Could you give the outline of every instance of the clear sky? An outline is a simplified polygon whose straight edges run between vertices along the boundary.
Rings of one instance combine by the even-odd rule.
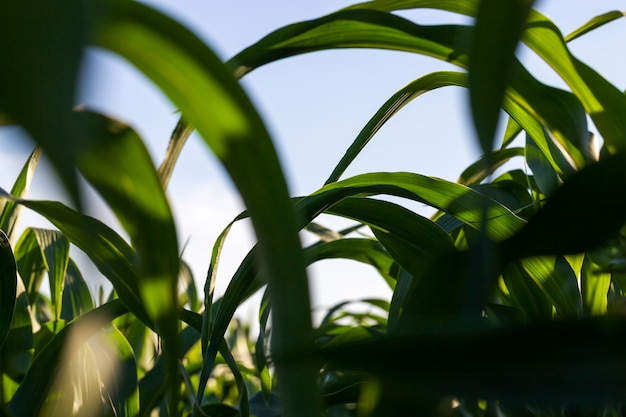
[[[413,54],[370,50],[342,50],[315,53],[270,64],[247,75],[242,82],[265,121],[278,149],[293,195],[309,194],[319,188],[359,131],[383,102],[404,85],[429,72],[457,68],[443,62]],[[344,176],[376,171],[410,171],[455,180],[464,168],[478,156],[468,115],[466,90],[457,88],[443,88],[422,96],[401,111],[375,137]],[[193,136],[184,150],[169,187],[169,196],[177,217],[181,247],[188,241],[184,257],[190,263],[201,286],[204,281],[213,242],[222,229],[242,208],[238,198],[216,161],[199,138]],[[225,60],[270,32],[289,23],[315,18],[352,4],[348,1],[333,0],[304,2],[241,0],[214,2],[203,0],[152,0],[146,2],[169,14],[189,27]],[[169,136],[177,120],[174,107],[148,82],[124,61],[106,52],[94,50],[88,52],[85,80],[79,102],[130,123],[144,137],[157,165],[164,154]],[[352,262],[324,261],[310,270],[315,304],[327,307],[340,300],[367,297],[389,298],[391,293],[379,277],[367,267]],[[621,19],[569,44],[575,55],[592,66],[622,90],[626,88],[626,53],[622,47],[626,34],[626,19]],[[567,34],[595,15],[625,7],[622,0],[542,0],[536,7],[553,20]],[[30,151],[29,144],[19,138],[15,129],[0,129],[0,186],[8,190]],[[223,291],[229,278],[250,245],[249,226],[243,225],[235,228],[226,246],[218,280],[218,292]],[[43,165],[36,175],[30,198],[58,200],[60,192],[54,184],[54,175]],[[421,24],[471,22],[467,17],[419,9],[401,14]],[[519,54],[539,79],[552,85],[564,86],[553,72],[523,48]],[[22,227],[46,225],[34,215],[25,216]],[[94,214],[114,225],[111,215],[94,204]],[[84,274],[99,283],[94,271],[85,265]],[[334,226],[347,223],[324,218],[323,224]]]

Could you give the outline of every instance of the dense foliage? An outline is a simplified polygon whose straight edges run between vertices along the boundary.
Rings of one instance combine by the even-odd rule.
[[[278,29],[223,64],[188,28],[142,3],[123,0],[90,1],[34,0],[4,4],[0,20],[0,47],[5,55],[0,66],[0,121],[22,126],[38,144],[9,192],[0,190],[0,415],[231,416],[382,416],[406,413],[413,415],[619,415],[626,395],[626,321],[622,318],[626,276],[623,226],[626,221],[626,95],[570,53],[567,43],[624,15],[614,11],[594,18],[567,37],[528,0],[374,0]],[[389,98],[360,132],[321,189],[297,198],[290,196],[268,131],[237,80],[259,67],[290,56],[334,48],[378,48],[423,54],[455,64],[460,70],[424,74]],[[343,179],[344,171],[385,122],[410,101],[434,89],[449,86],[468,87],[476,136],[485,155],[464,171],[456,183],[409,172],[374,172]],[[181,148],[194,128],[226,168],[247,207],[219,236],[208,264],[208,277],[201,295],[181,254],[166,189]],[[93,45],[118,53],[153,81],[182,112],[163,162],[155,166],[138,134],[126,123],[74,106],[76,80],[84,48]],[[371,264],[394,291],[391,302],[370,299],[368,313],[353,313],[343,303],[330,310],[318,326],[312,326],[305,266],[333,257]],[[250,217],[259,241],[236,270],[223,297],[213,298],[214,279],[222,245],[233,223]],[[25,198],[42,152],[52,161],[74,205]],[[83,177],[114,212],[129,239],[84,213],[78,178]],[[401,9],[433,8],[476,17],[474,25],[421,26],[393,13]],[[548,86],[534,78],[514,55],[519,41],[543,58],[569,87],[568,91]],[[112,285],[113,292],[94,298],[70,253],[70,244],[82,250]],[[258,337],[233,318],[238,305],[262,290]],[[49,220],[57,229],[27,228],[19,237],[15,226],[24,206]],[[338,232],[326,230],[314,221],[322,213],[352,219],[358,226]],[[438,210],[431,218],[424,218],[387,196],[423,203]],[[304,228],[319,234],[319,242],[302,249],[297,233]],[[587,126],[590,119],[596,126],[603,147],[595,153]],[[501,108],[509,119],[503,138],[495,135]],[[513,158],[523,158],[531,172],[509,167]],[[374,236],[354,233],[368,227]]]

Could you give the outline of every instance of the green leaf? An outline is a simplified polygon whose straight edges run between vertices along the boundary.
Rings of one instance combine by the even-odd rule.
[[[564,37],[565,42],[569,42],[592,31],[597,29],[602,26],[615,20],[625,16],[624,12],[620,11],[611,11],[594,17],[582,26],[572,32],[568,35]]]
[[[0,45],[4,58],[0,66],[0,78],[4,87],[0,95],[0,112],[5,112],[16,122],[22,125],[35,141],[46,153],[74,201],[79,202],[79,194],[76,173],[74,166],[76,145],[89,139],[71,121],[71,114],[77,90],[76,83],[80,69],[83,51],[90,28],[91,3],[86,1],[38,0],[5,3],[0,20]]]
[[[18,197],[25,197],[29,190],[32,179],[42,153],[41,148],[37,147],[33,151],[27,160],[19,174],[11,190],[11,195]],[[16,232],[20,211],[20,206],[10,201],[2,200],[0,203],[1,212],[0,217],[0,227],[7,235],[10,241],[14,241],[16,237]]]
[[[607,272],[602,271],[601,267],[594,263],[590,256],[585,256],[581,270],[581,274],[580,278],[581,284],[581,291],[583,307],[583,313],[590,315],[597,316],[606,314],[608,307],[608,299],[607,297],[611,283],[611,274]]]
[[[389,119],[403,108],[406,104],[427,92],[435,89],[447,86],[467,86],[467,75],[462,73],[447,71],[441,71],[428,74],[412,82],[397,92],[386,101],[362,129],[332,172],[325,184],[337,181],[348,166],[379,130]]]
[[[568,49],[559,30],[549,19],[537,12],[532,12],[530,16],[528,29],[524,32],[523,41],[551,66],[569,86],[580,101],[598,129],[604,140],[606,146],[611,153],[626,150],[626,120],[622,117],[626,110],[626,97],[622,92],[591,68],[574,57]],[[583,140],[579,145],[582,152],[591,158],[588,138]]]
[[[481,0],[477,12],[474,32],[471,45],[468,71],[469,75],[469,88],[470,104],[478,141],[483,153],[488,155],[492,152],[496,128],[505,91],[510,82],[515,62],[515,52],[526,23],[527,18],[533,4],[533,0]]]
[[[95,219],[81,214],[57,202],[39,201],[14,198],[0,188],[0,198],[4,198],[27,207],[43,216],[58,228],[69,240],[86,254],[99,270],[113,285],[117,293],[131,312],[149,326],[154,326],[144,308],[140,294],[137,274],[132,265],[135,255],[133,250],[120,236],[107,226]]]
[[[65,277],[62,298],[61,320],[70,321],[86,313],[94,308],[94,303],[88,286],[78,268],[72,259],[69,259]]]
[[[505,286],[500,288],[500,293],[506,304],[519,308],[525,314],[527,321],[531,322],[536,321],[548,321],[552,319],[552,315],[553,305],[547,293],[540,288],[538,284],[529,273],[519,262],[513,262],[506,267],[502,274],[502,282]]]
[[[486,204],[489,208],[487,227],[489,234],[493,239],[498,240],[505,238],[515,231],[520,229],[524,221],[512,213],[507,208],[476,191],[462,185],[440,179],[406,172],[396,173],[371,173],[359,175],[337,182],[326,185],[311,195],[300,200],[296,205],[306,218],[311,218],[325,211],[344,198],[356,195],[368,196],[375,195],[387,195],[406,198],[426,204],[450,214],[458,218],[470,226],[479,230],[482,219],[480,207]]]
[[[556,190],[537,214],[531,218],[524,228],[502,244],[503,255],[507,261],[537,255],[552,255],[575,254],[590,250],[606,241],[626,222],[626,201],[621,190],[626,190],[626,152],[604,158],[568,178],[561,187]]]
[[[310,309],[307,278],[298,237],[295,217],[280,165],[266,129],[253,106],[230,72],[207,46],[187,29],[156,11],[136,2],[113,1],[105,3],[108,9],[98,22],[96,43],[126,58],[156,84],[182,112],[186,121],[196,128],[204,140],[226,168],[238,189],[250,214],[259,243],[259,250],[270,288],[274,314],[273,333],[275,351],[299,350],[312,344]],[[317,403],[315,392],[314,369],[310,366],[277,364],[277,373],[282,382],[285,415],[316,415]],[[201,383],[197,398],[202,399],[204,389]]]
[[[167,189],[168,184],[181,151],[188,138],[193,131],[193,127],[186,123],[181,119],[177,124],[171,136],[164,159],[158,169],[158,175],[164,189]]]
[[[3,373],[6,373],[7,377],[16,382],[21,381],[29,368],[32,360],[34,349],[34,344],[33,329],[37,330],[38,325],[36,321],[31,321],[31,312],[26,290],[21,280],[17,278],[17,295],[10,329],[0,349],[0,359]],[[11,398],[14,392],[9,395],[6,390],[4,398]],[[18,389],[16,384],[14,390]],[[3,306],[8,305],[3,302]],[[5,390],[8,388],[5,384]]]
[[[240,77],[262,65],[284,58],[314,51],[341,48],[376,48],[412,52],[434,57],[467,69],[469,49],[468,41],[472,35],[473,28],[469,26],[442,25],[438,26],[421,26],[395,15],[374,10],[392,10],[397,6],[401,8],[424,7],[438,8],[459,13],[472,13],[478,2],[474,0],[454,0],[437,2],[416,0],[400,2],[372,2],[336,12],[318,19],[293,24],[275,31],[235,56],[228,63],[236,77]],[[510,87],[507,92],[516,105],[549,129],[561,146],[567,150],[577,167],[583,167],[587,160],[588,137],[585,110],[579,100],[570,93],[547,86],[537,80],[515,59],[511,73]]]
[[[126,309],[120,300],[114,300],[83,315],[78,319],[61,329],[35,358],[19,388],[8,405],[8,410],[14,415],[27,415],[31,416],[38,415],[48,401],[55,398],[48,398],[49,391],[60,368],[63,364],[63,349],[76,349],[94,334],[110,324],[112,319],[126,313]],[[75,343],[68,344],[71,334]],[[70,351],[66,353],[70,355],[74,352]]]
[[[582,310],[582,303],[576,275],[564,257],[558,256],[556,257],[535,257],[521,260],[520,264],[529,275],[538,285],[541,289],[552,301],[560,318],[576,318],[581,316]]]
[[[398,267],[394,259],[388,253],[382,245],[374,239],[352,238],[346,238],[320,243],[304,249],[307,264],[311,264],[320,260],[329,259],[343,259],[356,261],[373,266],[392,289],[395,287],[395,278]]]
[[[154,320],[173,314],[177,302],[176,287],[179,268],[178,246],[175,227],[171,211],[151,158],[139,136],[129,127],[119,122],[98,114],[89,112],[78,112],[75,120],[84,124],[92,132],[93,138],[89,147],[85,147],[78,153],[78,166],[82,174],[104,199],[111,208],[130,237],[136,249],[136,259],[133,264],[138,273],[140,290],[147,311]]]
[[[17,272],[15,260],[8,237],[1,229],[0,231],[0,346],[2,346],[9,331],[13,319],[17,296]]]
[[[428,332],[367,339],[361,342],[347,343],[319,350],[317,357],[325,361],[324,369],[346,372],[355,371],[370,372],[396,387],[395,399],[412,399],[416,393],[496,400],[508,405],[561,407],[566,404],[572,406],[602,406],[608,403],[621,401],[626,380],[626,356],[622,347],[625,342],[626,321],[621,317],[578,320],[563,320],[502,328],[490,328],[482,326],[458,328],[434,328]]]
[[[354,219],[369,225],[377,238],[392,256],[401,266],[414,275],[421,275],[428,264],[442,253],[455,250],[450,238],[440,227],[430,220],[416,214],[396,204],[378,200],[362,198],[346,198],[331,207],[326,213],[335,214]]]
[[[48,276],[53,314],[53,320],[60,320],[62,305],[62,299],[61,295],[67,267],[69,260],[69,255],[70,243],[62,233],[56,230],[36,229],[31,229],[36,237],[41,254]]]
[[[626,111],[626,96],[595,71],[574,57],[567,48],[564,38],[554,23],[533,9],[529,14],[528,25],[522,36],[522,41],[550,65],[569,86],[580,101],[595,123],[611,152],[623,150],[626,145],[626,122],[622,116]],[[479,4],[479,0],[449,0],[437,2],[430,0],[408,0],[390,1],[381,0],[361,4],[354,7],[389,11],[422,7],[439,9],[462,14],[474,17]],[[566,143],[575,145],[571,149],[567,147],[569,153],[576,156],[575,160],[579,168],[589,159],[588,137],[582,129],[583,120],[576,116],[577,122],[571,126],[579,126],[578,135],[572,135],[573,130],[559,138],[562,145]],[[605,19],[610,20],[612,16],[601,16],[581,28],[584,32],[588,28],[592,28]],[[543,107],[542,111],[557,116],[558,111]],[[549,128],[558,137],[565,131]],[[517,90],[522,86],[511,80],[511,87]],[[571,110],[575,108],[575,104],[571,102]],[[542,107],[535,105],[535,109]],[[562,113],[562,117],[567,115]]]
[[[462,173],[457,181],[460,184],[468,186],[477,185],[490,175],[491,175],[493,170],[496,169],[504,164],[514,157],[524,156],[524,148],[504,148],[493,152],[490,157],[492,167],[488,167],[483,157],[465,169]]]
[[[560,184],[560,179],[554,167],[541,151],[530,135],[526,135],[525,158],[527,164],[534,174],[534,178],[539,188],[544,195],[549,196]],[[548,140],[546,143],[550,143]]]

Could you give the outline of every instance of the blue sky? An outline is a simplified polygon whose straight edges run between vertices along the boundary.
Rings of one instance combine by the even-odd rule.
[[[278,149],[293,195],[308,194],[320,187],[353,139],[382,103],[404,85],[429,72],[456,68],[440,61],[407,53],[366,50],[342,50],[315,53],[270,64],[247,75],[242,82],[265,121]],[[463,169],[478,156],[468,115],[466,90],[445,87],[424,95],[406,107],[383,128],[347,172],[345,176],[374,171],[410,171],[455,180]],[[203,283],[212,243],[223,227],[243,208],[220,167],[200,139],[193,136],[182,155],[170,184],[169,195],[178,220],[181,247],[188,241],[184,257],[191,265],[199,282]],[[278,27],[301,20],[315,18],[351,4],[347,1],[288,2],[283,0],[211,2],[204,0],[152,0],[147,2],[187,25],[225,60]],[[88,53],[86,76],[79,102],[130,123],[144,137],[156,162],[161,161],[170,134],[177,120],[175,109],[153,86],[121,59],[102,51],[95,50]],[[369,268],[351,262],[325,261],[311,269],[311,279],[315,304],[328,306],[340,300],[364,297],[390,297],[390,292]],[[626,21],[622,18],[570,44],[574,54],[591,65],[621,89],[626,89],[626,54],[621,45],[626,36]],[[615,0],[544,0],[537,3],[537,8],[552,19],[567,34],[595,15],[623,7],[623,2]],[[9,189],[30,149],[23,141],[17,141],[16,129],[1,129],[0,134],[0,187]],[[218,281],[218,292],[224,289],[231,274],[251,243],[249,226],[244,224],[235,228],[226,247]],[[44,165],[36,175],[31,198],[58,199],[61,192],[56,188],[53,174]],[[469,22],[467,17],[425,10],[401,13],[420,24]],[[564,86],[554,73],[530,53],[522,49],[520,55],[539,79],[552,85]],[[94,214],[114,225],[111,215],[94,203]],[[22,221],[22,227],[46,224],[32,214]],[[346,223],[324,218],[325,224],[336,226]],[[96,277],[95,271],[85,266],[85,275]]]

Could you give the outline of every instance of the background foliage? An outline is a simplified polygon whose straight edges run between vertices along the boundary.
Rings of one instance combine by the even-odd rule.
[[[616,10],[596,17],[568,36],[524,0],[374,1],[358,4],[325,16],[279,28],[224,63],[185,26],[144,4],[123,0],[69,3],[32,1],[8,4],[0,19],[2,50],[0,108],[2,124],[20,124],[38,144],[9,192],[0,188],[0,373],[1,416],[59,415],[375,416],[409,412],[433,415],[620,415],[626,386],[623,307],[625,282],[623,226],[626,220],[626,98],[621,90],[570,53],[567,43],[624,16]],[[378,48],[426,55],[458,65],[459,70],[423,74],[388,99],[358,134],[322,187],[304,196],[290,197],[269,132],[237,80],[257,68],[294,55],[339,48]],[[345,178],[343,173],[381,127],[407,103],[432,90],[450,85],[468,88],[475,132],[484,156],[463,171],[457,183],[410,172],[373,172]],[[194,128],[227,170],[248,209],[227,225],[215,243],[202,293],[183,258],[166,190],[181,149]],[[179,108],[181,115],[163,161],[156,167],[139,135],[126,123],[74,105],[76,81],[84,48],[95,45],[122,56],[144,74]],[[331,308],[318,326],[311,322],[306,266],[322,259],[346,258],[373,266],[393,291],[391,302],[368,298],[366,312],[354,313],[348,301]],[[213,293],[221,249],[234,222],[250,217],[259,241],[238,266],[223,297],[215,300]],[[74,204],[25,198],[42,152],[52,161]],[[475,17],[474,25],[421,26],[394,13],[399,10],[433,8]],[[85,214],[78,178],[84,178],[109,206],[126,233],[123,237],[104,223]],[[542,58],[570,88],[558,89],[539,82],[514,55],[520,41]],[[83,251],[114,288],[94,298],[70,253],[70,244]],[[262,290],[258,336],[232,317],[239,305]],[[28,228],[18,237],[16,226],[23,206],[48,219],[56,229]],[[356,226],[340,231],[329,230],[315,221],[321,213],[351,219]],[[419,202],[438,210],[431,218],[422,217],[398,202]],[[303,248],[297,235],[303,228],[319,236],[319,242]],[[601,148],[596,149],[587,125],[591,122],[599,129]],[[508,119],[503,137],[495,137],[500,117]],[[523,157],[527,171],[508,162]],[[512,145],[521,134],[524,146]]]

